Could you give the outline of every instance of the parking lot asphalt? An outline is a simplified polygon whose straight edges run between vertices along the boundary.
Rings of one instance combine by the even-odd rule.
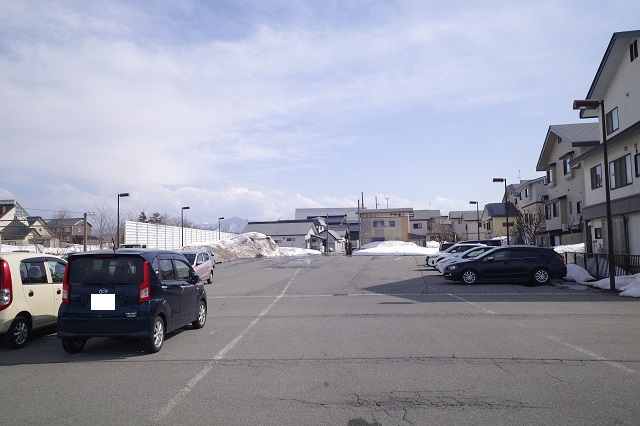
[[[354,257],[334,255],[293,258],[260,258],[217,265],[213,284],[206,285],[209,309],[207,323],[202,330],[183,329],[168,336],[161,353],[146,354],[137,340],[90,339],[81,355],[66,354],[52,330],[39,333],[24,349],[13,351],[0,346],[0,374],[7,391],[3,392],[0,424],[111,424],[128,422],[142,424],[313,425],[542,424],[637,424],[640,360],[639,301],[569,283],[530,287],[521,283],[484,283],[471,286],[445,280],[419,257],[407,256]]]

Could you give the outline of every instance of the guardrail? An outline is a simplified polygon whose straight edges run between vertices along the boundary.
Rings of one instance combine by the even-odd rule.
[[[608,255],[601,253],[589,253],[567,252],[564,255],[566,264],[575,264],[581,267],[598,280],[609,277]],[[621,276],[632,275],[640,273],[640,255],[614,255],[614,259],[616,276]]]

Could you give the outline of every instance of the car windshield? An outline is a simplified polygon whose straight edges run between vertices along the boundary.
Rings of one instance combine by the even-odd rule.
[[[139,285],[143,280],[143,270],[144,260],[136,256],[116,256],[99,256],[82,257],[73,259],[70,263],[67,280],[70,285],[95,284],[130,284]]]

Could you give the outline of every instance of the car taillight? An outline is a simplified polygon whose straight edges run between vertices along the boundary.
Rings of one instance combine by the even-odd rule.
[[[565,263],[565,259],[564,256],[560,255],[558,255],[559,259],[563,264]]]
[[[68,281],[68,277],[70,264],[68,263],[65,268],[65,271],[63,279],[62,300],[65,303],[69,303],[69,297],[70,287]]]
[[[10,306],[12,302],[12,281],[8,262],[3,260],[0,263],[0,311]]]
[[[149,267],[149,263],[145,261],[143,264],[143,281],[139,287],[139,302],[141,303],[150,300],[150,282]]]

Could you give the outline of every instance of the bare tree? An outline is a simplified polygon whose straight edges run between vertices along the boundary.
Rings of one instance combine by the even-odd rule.
[[[62,221],[71,217],[70,211],[66,209],[62,209],[54,213],[54,220],[56,220],[54,230],[55,236],[58,240],[61,247],[63,242],[73,243],[72,229],[67,230],[63,225]]]
[[[108,244],[112,239],[115,240],[116,226],[116,219],[114,213],[115,208],[112,202],[109,202],[109,200],[106,196],[102,203],[94,202],[94,207],[92,212],[93,222],[93,234],[99,238],[100,242],[100,248],[104,248],[104,243]]]
[[[517,217],[516,228],[516,242],[523,244],[533,244],[535,241],[535,237],[546,224],[546,218],[543,207],[539,205],[532,209],[523,211],[523,213]]]

